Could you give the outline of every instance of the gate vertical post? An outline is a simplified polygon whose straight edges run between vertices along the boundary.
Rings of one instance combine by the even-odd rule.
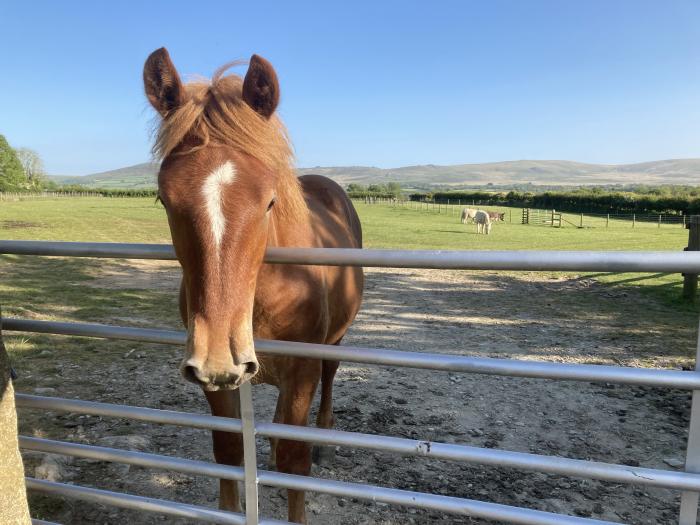
[[[687,251],[700,251],[700,215],[694,215],[689,218],[687,226],[689,233]],[[698,284],[698,274],[684,273],[683,293],[683,297],[685,300],[694,302],[696,300]]]
[[[244,455],[245,494],[246,498],[245,502],[246,522],[247,525],[258,525],[259,521],[258,504],[258,484],[257,469],[256,436],[254,416],[254,411],[252,399],[252,386],[248,380],[239,387],[240,395],[241,414]]]
[[[695,473],[700,472],[700,390],[694,390],[692,396],[691,415],[688,433],[688,440],[685,465],[685,471]],[[679,520],[679,525],[696,525],[697,521],[697,515],[700,493],[696,492],[684,491],[681,496],[681,502]],[[696,357],[695,370],[700,372],[700,322],[698,328],[698,337],[696,347]]]

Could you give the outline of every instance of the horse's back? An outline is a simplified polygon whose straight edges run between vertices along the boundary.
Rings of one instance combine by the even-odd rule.
[[[312,227],[316,230],[320,247],[362,248],[362,233],[360,221],[355,209],[343,188],[331,179],[320,175],[306,175],[299,178],[308,205],[312,216]]]
[[[476,222],[481,223],[489,224],[491,221],[490,217],[488,213],[482,210],[477,210],[474,217]]]

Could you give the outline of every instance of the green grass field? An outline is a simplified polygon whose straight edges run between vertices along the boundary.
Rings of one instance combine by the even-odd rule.
[[[441,213],[402,207],[371,205],[355,202],[363,224],[365,247],[372,248],[483,250],[681,250],[687,243],[687,231],[678,225],[639,224],[633,229],[628,222],[614,221],[608,230],[600,220],[599,226],[581,229],[568,225],[562,228],[519,224],[521,212],[520,208],[483,207],[506,212],[506,223],[495,223],[491,236],[477,235],[474,225],[462,225],[459,220],[459,209],[456,205],[448,209],[443,205]],[[169,242],[169,232],[163,208],[151,198],[99,198],[78,197],[8,202],[0,203],[0,239],[17,239],[111,242],[141,242],[154,243]],[[574,221],[577,215],[564,215]]]
[[[0,239],[23,239],[46,240],[112,242],[160,243],[170,242],[170,236],[164,210],[153,198],[106,198],[75,197],[71,198],[41,199],[0,203]]]
[[[365,204],[357,201],[356,206],[362,220],[365,248],[437,249],[460,250],[658,250],[681,251],[687,243],[687,231],[678,225],[664,225],[660,228],[653,224],[639,224],[633,229],[630,223],[614,222],[607,228],[599,221],[599,226],[581,229],[568,225],[562,228],[520,224],[521,209],[493,208],[506,212],[506,223],[495,223],[491,236],[477,235],[475,225],[462,225],[459,220],[459,206],[443,207],[440,214],[432,210]],[[169,232],[163,208],[151,198],[96,198],[81,197],[9,202],[0,204],[0,239],[165,243],[169,242]],[[676,274],[595,274],[595,279],[615,285],[642,286],[645,291],[658,295],[677,308],[689,308],[679,300],[682,277]]]
[[[584,224],[593,224],[597,227],[577,228],[568,224],[561,228],[520,224],[522,210],[518,208],[492,207],[482,207],[488,210],[497,210],[506,213],[505,222],[494,223],[491,236],[477,235],[475,224],[462,225],[459,220],[460,207],[442,207],[441,214],[430,208],[394,207],[386,205],[369,205],[359,202],[356,206],[363,222],[365,248],[376,248],[479,250],[537,250],[682,251],[687,244],[688,232],[678,224],[659,226],[653,223],[637,223],[633,229],[630,221],[611,221],[607,229],[603,219],[584,217]],[[681,300],[682,276],[678,274],[598,273],[587,275],[602,282],[617,286],[635,286],[658,297],[671,306],[682,310],[696,309]],[[565,213],[562,217],[578,224],[579,215]]]
[[[440,213],[404,207],[393,207],[385,205],[367,205],[356,201],[356,207],[362,220],[366,248],[375,248],[478,250],[663,250],[678,251],[687,245],[688,232],[679,225],[664,225],[660,228],[653,224],[639,224],[634,229],[629,222],[616,221],[606,230],[603,220],[598,227],[580,229],[569,225],[559,228],[520,224],[521,208],[481,207],[487,210],[497,210],[506,212],[506,221],[495,223],[491,235],[477,235],[474,224],[461,225],[458,214],[460,210],[456,205],[449,209],[443,206]],[[569,213],[565,217],[572,220],[577,216]]]

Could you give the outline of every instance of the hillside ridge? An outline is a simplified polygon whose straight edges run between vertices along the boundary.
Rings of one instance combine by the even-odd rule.
[[[459,187],[490,184],[497,185],[520,184],[551,185],[572,185],[645,184],[654,185],[667,184],[700,185],[700,159],[671,159],[625,164],[597,164],[560,160],[515,160],[486,163],[445,165],[426,164],[393,168],[381,168],[369,166],[337,166],[301,168],[296,171],[301,175],[314,173],[327,176],[344,186],[350,183],[367,184],[399,182],[407,186],[448,186]],[[61,184],[77,184],[99,188],[142,188],[155,186],[158,163],[147,162],[131,166],[84,176],[55,176],[51,178]]]

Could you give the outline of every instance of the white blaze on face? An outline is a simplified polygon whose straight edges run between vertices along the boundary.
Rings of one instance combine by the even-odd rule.
[[[217,249],[219,248],[225,232],[226,222],[222,207],[222,199],[224,186],[233,183],[236,177],[236,171],[232,162],[227,161],[209,174],[204,183],[202,191],[205,201],[205,205],[212,233]]]

